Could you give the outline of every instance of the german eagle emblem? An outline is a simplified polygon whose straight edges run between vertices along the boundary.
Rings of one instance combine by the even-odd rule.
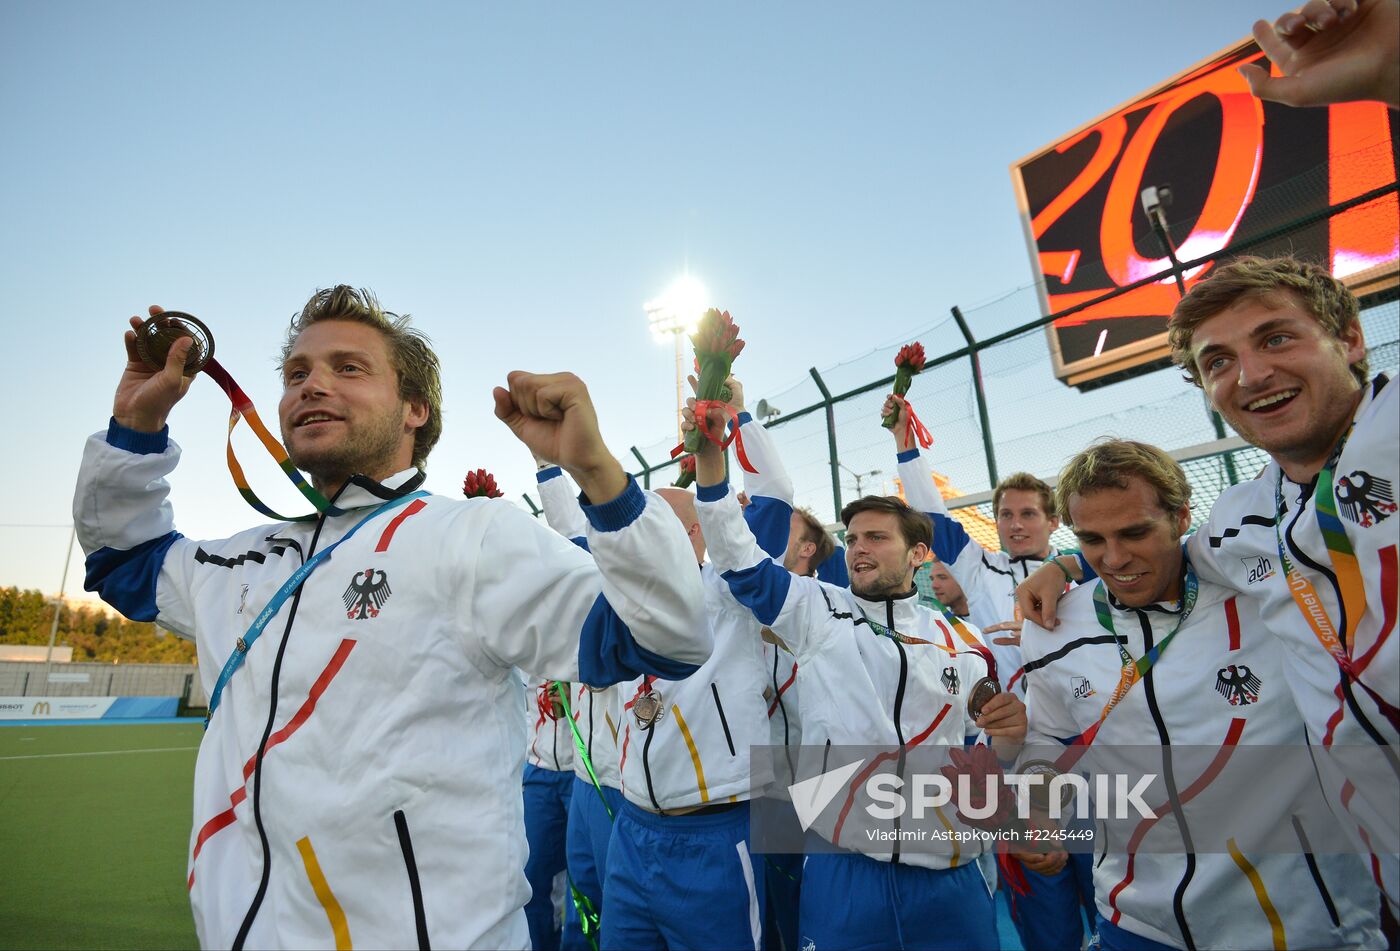
[[[1378,523],[1396,512],[1397,506],[1394,500],[1393,487],[1390,481],[1375,477],[1360,469],[1337,480],[1334,487],[1340,514],[1365,528]]]
[[[959,692],[960,681],[956,667],[950,666],[944,668],[942,674],[941,681],[946,690],[953,695],[957,695]]]
[[[357,572],[343,594],[343,599],[349,620],[357,620],[376,617],[391,593],[386,573],[369,568],[362,572]]]
[[[1233,706],[1242,706],[1259,702],[1259,693],[1262,683],[1248,666],[1232,664],[1218,671],[1216,685],[1216,690]]]

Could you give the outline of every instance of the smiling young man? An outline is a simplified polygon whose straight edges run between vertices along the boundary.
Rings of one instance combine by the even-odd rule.
[[[1242,810],[1261,827],[1307,827],[1309,815],[1301,806],[1318,783],[1310,770],[1272,778],[1269,796],[1252,795],[1259,760],[1216,769],[1192,749],[1295,745],[1303,724],[1285,684],[1281,657],[1252,609],[1224,587],[1199,580],[1185,559],[1180,540],[1190,523],[1190,487],[1179,465],[1155,446],[1110,440],[1087,449],[1068,463],[1057,485],[1058,512],[1078,537],[1084,557],[1101,579],[1070,591],[1060,604],[1061,629],[1053,635],[1027,619],[1021,638],[1026,667],[1030,743],[1056,748],[1087,738],[1108,763],[1115,762],[1111,746],[1161,745],[1161,759],[1148,765],[1163,778],[1164,791],[1148,805],[1172,821],[1139,824],[1133,849],[1105,852],[1093,869],[1100,946],[1105,949],[1224,947],[1373,947],[1380,939],[1365,868],[1356,855],[1307,855],[1309,838],[1300,831],[1292,855],[1200,848],[1221,827],[1242,835]]]
[[[840,746],[883,746],[907,751],[915,746],[963,746],[967,737],[983,729],[998,749],[1016,748],[1024,731],[1024,707],[1017,698],[1002,692],[986,703],[976,721],[968,709],[969,692],[989,672],[980,639],[965,626],[955,629],[942,614],[920,606],[912,581],[914,569],[928,556],[929,522],[898,499],[871,496],[853,502],[842,511],[851,588],[839,588],[792,572],[762,552],[727,488],[722,454],[705,442],[697,455],[697,495],[700,520],[713,564],[736,598],[796,655],[802,691],[800,698],[804,753]],[[914,851],[841,833],[841,827],[819,821],[811,828],[844,851],[812,851],[805,861],[799,914],[801,942],[818,948],[905,947],[996,947],[997,941],[991,893],[974,859],[982,850],[978,842],[965,843],[960,853]],[[685,427],[695,426],[688,408]]]
[[[1282,639],[1290,686],[1330,788],[1330,804],[1358,847],[1373,854],[1372,872],[1394,914],[1397,898],[1397,855],[1400,851],[1400,711],[1400,638],[1396,638],[1400,526],[1394,494],[1400,475],[1400,411],[1394,383],[1383,374],[1370,378],[1356,297],[1326,270],[1294,259],[1241,258],[1216,270],[1182,298],[1168,326],[1174,358],[1239,434],[1273,458],[1254,480],[1228,488],[1217,500],[1207,521],[1188,541],[1189,554],[1202,579],[1224,585],[1255,602],[1265,627]],[[1024,610],[1044,625],[1055,626],[1058,568],[1040,571],[1019,595]]]
[[[132,619],[152,620],[196,642],[206,691],[217,697],[196,767],[188,885],[198,936],[204,947],[406,946],[527,947],[525,856],[520,779],[526,747],[517,667],[569,682],[612,683],[645,671],[678,677],[705,660],[710,647],[689,547],[664,502],[640,491],[606,450],[586,388],[574,376],[515,373],[494,393],[496,413],[532,451],[561,460],[587,494],[593,559],[513,507],[484,499],[450,499],[419,493],[426,458],[441,431],[438,363],[426,340],[364,293],[340,286],[316,294],[288,330],[279,417],[289,453],[333,506],[313,519],[261,526],[226,539],[198,542],[176,533],[164,478],[179,460],[165,420],[191,383],[182,373],[189,342],[177,339],[159,371],[145,366],[136,352],[134,317],[110,425],[86,444],[73,511],[87,558],[87,586]]]

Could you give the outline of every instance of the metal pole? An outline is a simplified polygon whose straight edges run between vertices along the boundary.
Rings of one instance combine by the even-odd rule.
[[[643,488],[650,490],[650,476],[651,472],[650,465],[635,446],[632,446],[631,451],[635,458],[641,463],[642,467]]]
[[[523,492],[522,497],[526,502],[532,513],[532,515],[538,518],[542,511],[528,494]]]
[[[682,425],[684,401],[683,388],[684,377],[682,361],[682,347],[681,343],[682,331],[679,327],[673,331],[675,354],[677,406],[676,412],[677,440],[679,444],[683,439]]]
[[[1149,215],[1153,230],[1172,265],[1172,272],[1180,297],[1184,298],[1187,293],[1181,263],[1177,256],[1175,247],[1168,233],[1164,210],[1158,204]],[[1226,435],[1222,419],[1206,398],[1206,407],[1217,439],[1223,439]],[[1229,484],[1234,485],[1239,482],[1232,455],[1226,454],[1223,459]]]
[[[958,306],[951,307],[951,312],[968,345],[969,357],[975,397],[978,409],[981,433],[986,461],[989,485],[996,486],[999,482],[999,478],[991,432],[980,362],[980,350]]]
[[[59,594],[54,605],[54,614],[52,622],[46,657],[45,691],[48,689],[48,678],[51,671],[52,659],[63,601],[66,590],[66,581],[73,547],[76,535],[76,522],[72,527],[66,553]]]
[[[823,397],[825,408],[830,466],[835,517],[839,518],[842,507],[839,461],[836,439],[836,433],[834,415],[834,405],[830,392],[816,368],[808,369]]]

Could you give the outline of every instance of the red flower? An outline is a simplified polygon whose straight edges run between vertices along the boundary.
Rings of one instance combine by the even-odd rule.
[[[907,367],[913,373],[918,373],[924,368],[926,361],[925,352],[920,342],[904,345],[898,352],[895,358],[895,364],[897,368]]]
[[[498,498],[503,496],[495,481],[494,476],[483,469],[478,469],[467,473],[463,486],[463,495],[468,498]]]
[[[975,828],[990,830],[1004,828],[1013,818],[1016,796],[1004,780],[1003,772],[991,746],[975,745],[965,750],[954,748],[948,750],[952,765],[941,767],[940,772],[952,785],[958,817],[965,823]],[[981,818],[970,818],[965,810],[984,812],[994,797],[995,807],[991,815]],[[963,800],[959,782],[961,776],[967,776],[967,798]]]
[[[743,352],[746,343],[738,337],[740,329],[727,312],[711,308],[702,317],[695,333],[691,335],[697,372],[697,399],[702,402],[719,400],[727,402],[729,398],[725,382],[731,374],[733,361]],[[683,448],[692,453],[698,450],[703,436],[697,429],[686,434]]]
[[[920,342],[914,342],[901,347],[895,358],[896,373],[892,389],[895,395],[902,397],[907,394],[911,386],[913,376],[923,370],[927,358]],[[882,418],[882,426],[893,429],[898,420],[898,410]]]

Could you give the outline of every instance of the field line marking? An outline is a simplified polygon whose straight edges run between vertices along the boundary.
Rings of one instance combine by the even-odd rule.
[[[193,747],[153,748],[130,750],[120,750],[43,754],[0,756],[0,761],[28,760],[54,758],[65,758],[112,755],[167,752],[178,751],[193,751],[198,750],[198,746]]]

